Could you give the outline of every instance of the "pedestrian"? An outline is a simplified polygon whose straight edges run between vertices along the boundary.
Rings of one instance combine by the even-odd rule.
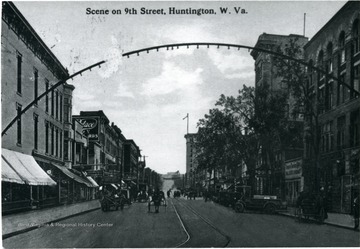
[[[358,230],[359,228],[359,193],[360,192],[356,191],[355,192],[353,203],[353,208],[354,224],[354,230]]]

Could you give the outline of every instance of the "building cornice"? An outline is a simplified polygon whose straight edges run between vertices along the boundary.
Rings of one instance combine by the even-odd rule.
[[[12,2],[2,2],[2,20],[7,24],[9,28],[13,30],[15,33],[26,45],[47,67],[59,80],[63,79],[68,78],[69,75],[67,69],[64,68],[60,62],[43,41],[20,12]]]

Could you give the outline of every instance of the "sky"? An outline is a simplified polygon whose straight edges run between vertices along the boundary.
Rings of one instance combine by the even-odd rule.
[[[303,34],[304,20],[304,12],[306,16],[305,35],[310,38],[346,3],[342,1],[318,1],[314,2],[296,1],[210,1],[162,1],[158,2],[148,1],[111,1],[41,2],[15,1],[16,6],[47,45],[71,74],[100,61],[107,60],[105,64],[69,81],[75,88],[73,95],[73,114],[77,115],[81,111],[92,111],[103,110],[108,119],[119,127],[127,139],[133,139],[140,148],[148,167],[162,174],[178,171],[185,174],[186,164],[186,141],[184,136],[187,132],[187,121],[183,119],[189,112],[189,133],[195,133],[197,129],[197,122],[214,107],[221,94],[236,95],[243,85],[254,86],[254,61],[247,50],[228,49],[227,47],[199,47],[182,48],[171,50],[162,49],[122,58],[123,53],[150,47],[168,44],[202,42],[239,44],[253,47],[261,33],[286,35],[293,34]],[[212,9],[217,14],[189,15],[172,15],[168,10],[172,7],[179,9]],[[163,14],[141,14],[142,7],[148,10],[163,10]],[[109,14],[90,14],[97,10],[109,10]],[[227,8],[232,13],[220,14],[220,8]],[[237,14],[234,8],[239,8],[247,14]],[[118,11],[118,14],[112,14],[112,10]]]

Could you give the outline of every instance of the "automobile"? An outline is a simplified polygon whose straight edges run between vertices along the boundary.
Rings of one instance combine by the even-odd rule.
[[[243,196],[242,193],[238,192],[228,191],[220,191],[217,196],[216,201],[217,202],[222,205],[227,206],[229,206],[234,207],[238,200],[240,200],[242,197]]]
[[[248,186],[244,186],[242,191],[243,195],[240,199],[236,201],[236,203],[234,207],[235,211],[241,213],[245,211],[246,209],[249,210],[256,210],[263,211],[266,213],[273,214],[281,210],[286,210],[287,208],[287,202],[283,201],[276,196],[272,195],[251,195],[251,188]]]

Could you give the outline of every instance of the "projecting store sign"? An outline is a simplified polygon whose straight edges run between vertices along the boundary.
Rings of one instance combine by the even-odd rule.
[[[302,174],[302,159],[299,159],[297,160],[285,162],[285,179],[292,179],[301,178]]]
[[[94,117],[86,117],[82,118],[76,118],[76,119],[82,126],[82,133],[83,135],[88,137],[90,141],[98,141],[99,139],[99,119]]]

